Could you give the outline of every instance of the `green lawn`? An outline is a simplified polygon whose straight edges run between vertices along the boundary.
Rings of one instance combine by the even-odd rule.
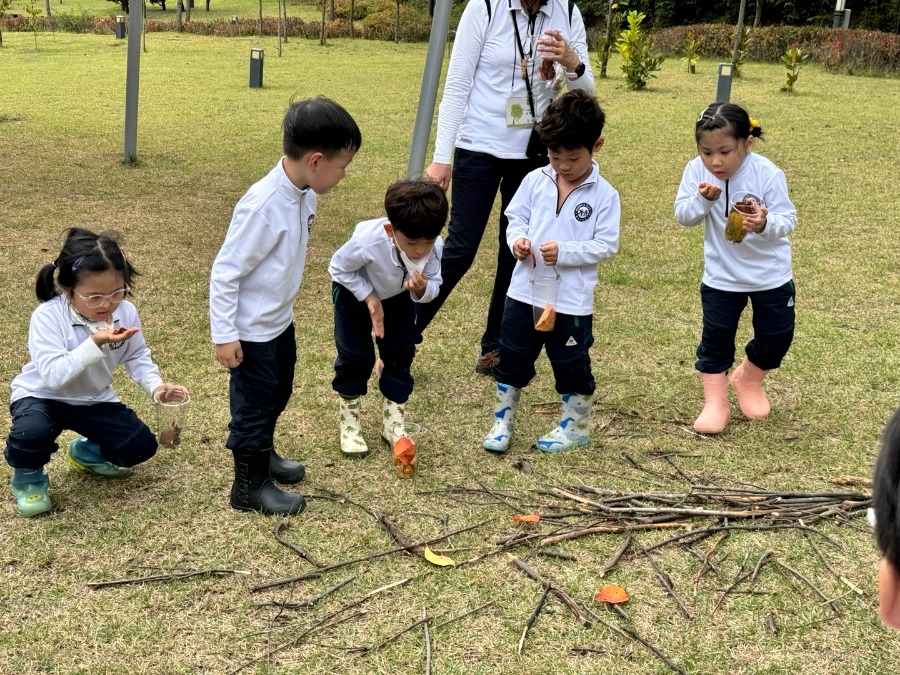
[[[207,276],[237,200],[280,156],[279,123],[290,96],[323,93],[343,103],[362,126],[363,145],[343,183],[321,199],[296,319],[300,344],[294,397],[278,431],[277,446],[307,464],[306,495],[330,490],[387,513],[414,542],[491,518],[488,524],[434,546],[459,561],[496,549],[495,542],[517,532],[510,515],[577,507],[542,490],[580,484],[626,492],[685,492],[689,483],[750,484],[778,491],[846,491],[833,478],[870,475],[880,429],[897,404],[900,341],[894,173],[900,140],[887,120],[900,94],[900,80],[835,77],[815,67],[803,68],[793,96],[779,92],[785,74],[780,66],[748,64],[732,91],[767,132],[757,148],[784,169],[800,217],[794,241],[798,320],[795,343],[782,368],[767,380],[774,415],[763,423],[736,419],[720,438],[702,439],[685,431],[701,407],[700,381],[692,366],[700,325],[701,232],[678,227],[671,206],[685,162],[694,156],[693,121],[715,92],[715,63],[703,62],[693,77],[669,61],[645,93],[624,90],[615,62],[597,92],[609,116],[600,169],[622,195],[622,250],[601,269],[592,357],[598,384],[591,446],[562,456],[537,456],[529,442],[555,424],[557,398],[545,359],[524,399],[512,452],[498,459],[479,449],[490,422],[492,384],[471,371],[489,297],[496,236],[490,227],[477,263],[446,304],[418,353],[409,417],[425,426],[417,479],[398,482],[383,446],[367,460],[347,463],[338,453],[337,404],[330,387],[334,351],[327,261],[359,220],[379,215],[385,187],[405,172],[426,46],[331,39],[327,45],[292,39],[276,59],[274,39],[220,39],[152,32],[142,58],[137,165],[122,165],[125,45],[109,36],[38,34],[4,32],[0,60],[0,313],[0,403],[8,404],[8,384],[24,363],[34,273],[57,254],[59,233],[69,225],[118,229],[139,271],[136,300],[147,338],[166,378],[190,386],[195,401],[182,446],[164,452],[120,482],[77,475],[56,455],[49,467],[56,510],[32,521],[18,517],[7,487],[0,495],[0,673],[227,673],[260,656],[248,673],[422,673],[425,647],[421,626],[367,657],[344,648],[375,643],[430,613],[434,674],[666,673],[651,652],[600,625],[586,629],[553,597],[517,655],[517,642],[542,589],[500,554],[458,569],[432,567],[415,556],[389,555],[272,592],[252,593],[251,586],[309,571],[312,567],[273,538],[274,518],[235,512],[226,503],[233,469],[223,445],[228,418],[227,375],[214,361],[207,320]],[[623,540],[619,534],[590,536],[555,546],[576,560],[532,556],[529,563],[611,624],[631,627],[689,673],[889,673],[897,670],[900,639],[883,628],[876,617],[876,547],[864,520],[815,524],[841,548],[816,540],[832,574],[799,531],[734,533],[712,555],[720,572],[695,579],[701,562],[685,549],[670,545],[653,555],[690,607],[693,619],[682,616],[643,556],[631,554],[601,580],[597,571]],[[392,547],[386,531],[358,507],[313,498],[282,536],[329,564]],[[837,605],[835,613],[808,589],[766,565],[748,594],[733,594],[714,609],[746,558],[753,564],[766,551],[808,576]],[[414,579],[361,605],[365,613],[266,657],[321,617],[393,580]],[[92,590],[88,582],[210,567],[250,573]],[[604,583],[620,584],[631,593],[627,623],[592,602]],[[309,610],[256,607],[255,603],[309,599],[352,574],[357,579]],[[265,88],[248,89],[248,47],[266,47]],[[117,391],[150,423],[154,418],[150,402],[121,374]],[[367,438],[376,446],[380,403],[374,385],[364,403]],[[648,530],[634,535],[645,547],[680,530]],[[495,605],[443,627],[436,624],[493,599]],[[709,538],[694,547],[701,557],[714,546]],[[684,477],[658,455],[667,451]],[[769,613],[780,629],[767,631]],[[583,644],[599,651],[574,653]]]
[[[259,3],[242,0],[210,0],[209,12],[206,8],[206,0],[194,0],[195,4],[192,10],[192,20],[205,21],[219,19],[229,19],[234,15],[244,18],[256,18],[259,12]],[[65,13],[78,15],[85,13],[96,16],[114,16],[122,13],[120,5],[108,0],[51,0],[51,12],[55,14]],[[287,0],[287,16],[297,17],[307,20],[321,19],[321,10],[312,0]],[[147,1],[147,20],[175,20],[176,0],[167,0],[165,13],[159,4],[151,4]],[[7,13],[16,13],[27,16],[27,9],[31,4],[30,0],[13,0]],[[276,16],[278,4],[276,0],[262,0],[263,16]],[[45,4],[35,0],[35,7],[43,11]]]

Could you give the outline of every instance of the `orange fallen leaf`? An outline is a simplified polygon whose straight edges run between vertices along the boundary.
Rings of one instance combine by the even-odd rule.
[[[614,585],[607,585],[600,589],[596,597],[596,601],[600,602],[604,602],[612,604],[617,604],[625,602],[629,599],[628,593],[621,587]]]
[[[512,517],[513,522],[526,523],[536,523],[540,521],[540,516],[536,514],[517,514]]]
[[[401,464],[406,465],[410,464],[416,456],[416,445],[408,438],[402,435],[395,443],[393,447],[393,455]]]

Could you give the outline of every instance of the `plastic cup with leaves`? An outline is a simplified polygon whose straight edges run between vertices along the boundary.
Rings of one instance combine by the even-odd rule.
[[[160,446],[168,448],[172,448],[180,445],[182,432],[186,425],[191,399],[187,392],[175,391],[173,400],[162,401],[158,396],[154,397],[157,421],[157,439]]]
[[[728,216],[725,227],[725,237],[727,241],[737,244],[742,242],[747,232],[743,228],[743,224],[745,216],[755,214],[764,203],[757,200],[757,198],[751,194],[746,192],[736,192],[732,197]]]
[[[393,446],[393,453],[395,474],[399,478],[411,478],[417,472],[417,452],[419,440],[422,429],[419,424],[408,422],[398,422],[392,426],[392,436],[396,439]]]

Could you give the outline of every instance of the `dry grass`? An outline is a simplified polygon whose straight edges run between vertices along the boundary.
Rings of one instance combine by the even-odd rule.
[[[593,357],[599,386],[590,448],[554,458],[529,452],[529,440],[554,425],[552,379],[545,361],[526,393],[514,450],[503,459],[485,455],[479,443],[489,423],[491,383],[472,374],[472,358],[486,310],[494,235],[429,332],[414,366],[417,383],[409,414],[426,427],[418,479],[397,482],[384,449],[362,462],[345,462],[338,454],[335,401],[330,388],[333,351],[327,260],[358,220],[380,213],[384,187],[404,172],[426,46],[332,41],[327,48],[292,40],[281,59],[267,58],[264,90],[247,89],[247,41],[151,34],[142,63],[138,165],[121,165],[125,49],[108,37],[41,35],[37,54],[29,35],[5,33],[0,58],[0,247],[4,260],[0,280],[0,377],[5,405],[9,382],[27,358],[26,338],[34,272],[53,257],[63,227],[118,228],[142,273],[137,298],[148,340],[166,377],[193,389],[192,425],[177,451],[164,451],[125,481],[99,481],[74,473],[56,456],[49,467],[56,510],[43,518],[21,519],[8,495],[0,506],[0,673],[225,673],[297,636],[315,618],[394,579],[416,579],[363,605],[367,614],[245,669],[252,673],[413,673],[423,671],[423,633],[416,629],[379,653],[357,657],[341,647],[373,644],[428,612],[446,618],[493,599],[494,607],[433,632],[435,673],[656,673],[666,669],[646,651],[602,628],[582,629],[558,601],[548,603],[518,657],[515,644],[541,590],[499,555],[467,569],[436,569],[413,557],[390,556],[271,593],[251,594],[253,584],[305,572],[310,566],[273,540],[273,518],[237,513],[226,505],[232,470],[223,444],[227,418],[227,376],[213,361],[206,315],[207,275],[237,198],[279,157],[279,121],[290,95],[321,92],[343,102],[362,126],[365,142],[345,181],[320,202],[306,276],[296,307],[300,346],[295,395],[276,439],[284,454],[304,459],[310,473],[304,491],[333,490],[389,513],[414,541],[475,522],[493,516],[491,524],[452,539],[460,560],[484,551],[515,531],[509,509],[483,494],[443,493],[456,484],[508,491],[523,509],[552,503],[534,489],[579,482],[624,490],[685,490],[686,483],[650,450],[678,451],[681,469],[698,480],[741,481],[781,490],[829,490],[834,475],[869,475],[881,426],[896,404],[898,377],[896,198],[891,172],[900,144],[887,119],[900,93],[900,81],[839,78],[804,68],[794,96],[780,94],[781,68],[750,64],[732,92],[762,123],[769,139],[759,147],[784,168],[801,220],[794,239],[798,305],[798,336],[782,370],[769,379],[775,414],[763,424],[737,419],[721,439],[700,439],[683,431],[701,405],[693,354],[700,328],[701,233],[679,229],[671,204],[684,163],[693,155],[692,121],[716,89],[711,63],[692,78],[671,64],[643,95],[626,91],[615,76],[598,87],[610,120],[600,166],[623,196],[622,251],[602,269]],[[706,577],[694,587],[698,561],[672,546],[656,555],[697,618],[683,619],[644,559],[628,558],[601,581],[596,571],[621,542],[618,535],[587,538],[557,547],[578,557],[576,562],[533,557],[532,564],[588,605],[602,582],[629,589],[631,625],[689,672],[893,673],[900,644],[877,621],[874,577],[877,555],[868,527],[858,520],[821,527],[844,548],[822,547],[832,567],[865,592],[860,598],[829,574],[804,538],[795,533],[735,534],[721,546],[723,582]],[[285,535],[326,563],[390,547],[387,534],[358,508],[313,499]],[[767,549],[812,577],[837,604],[841,616],[820,624],[830,613],[813,595],[765,567],[756,587],[773,595],[734,595],[711,611],[747,552],[754,561]],[[252,574],[93,590],[86,583],[172,569],[242,569]],[[309,598],[352,573],[358,579],[314,609],[296,612],[252,608],[254,602]],[[152,407],[123,376],[119,394],[151,421]],[[367,435],[375,443],[380,402],[374,393],[366,399]],[[663,475],[639,472],[622,459],[625,451]],[[769,612],[782,628],[776,636],[765,630]],[[603,653],[572,654],[574,645],[592,645]],[[669,534],[640,533],[645,544]]]

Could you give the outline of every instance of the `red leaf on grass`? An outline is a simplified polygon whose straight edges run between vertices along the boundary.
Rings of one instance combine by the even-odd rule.
[[[540,521],[540,516],[536,514],[517,514],[512,517],[512,521],[520,523],[536,523]]]
[[[629,597],[628,593],[621,587],[614,585],[607,585],[600,589],[596,597],[596,601],[600,602],[604,602],[612,604],[618,604],[627,601]]]

